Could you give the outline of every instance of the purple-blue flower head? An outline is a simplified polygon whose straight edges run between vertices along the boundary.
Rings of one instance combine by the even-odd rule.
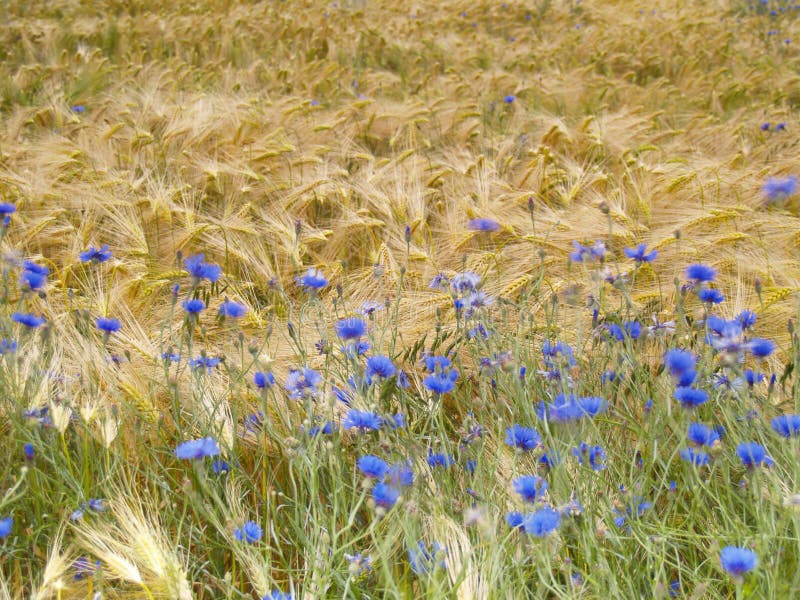
[[[504,102],[507,104],[512,104],[515,100],[516,99],[514,95],[508,95],[504,96]]]
[[[377,356],[372,356],[367,359],[365,374],[369,383],[375,377],[386,379],[391,377],[396,374],[397,370],[389,357],[381,355],[375,355]]]
[[[625,248],[624,252],[627,257],[634,260],[637,264],[644,263],[649,263],[656,259],[658,255],[658,253],[655,249],[648,253],[646,251],[646,244],[640,244],[634,248]]]
[[[704,403],[709,399],[709,395],[705,390],[689,387],[678,387],[674,392],[674,398],[680,402],[685,408],[692,408]]]
[[[219,317],[236,319],[242,317],[246,314],[248,309],[245,305],[232,301],[226,299],[219,307],[218,313]]]
[[[9,536],[12,532],[13,528],[13,517],[10,516],[0,519],[0,538],[5,538]]]
[[[547,482],[541,477],[534,475],[529,475],[516,478],[512,481],[513,488],[516,493],[520,495],[524,502],[534,503],[543,497],[548,488]]]
[[[237,541],[253,544],[261,540],[263,533],[262,529],[258,523],[251,521],[246,521],[241,527],[234,530],[234,536]]]
[[[217,282],[222,272],[220,265],[204,263],[204,255],[201,253],[185,259],[184,264],[185,268],[193,278],[198,281],[206,279],[212,282]]]
[[[686,267],[685,274],[686,278],[696,283],[714,282],[717,272],[715,269],[708,265],[697,263],[698,264],[693,264]]]
[[[689,448],[679,450],[680,457],[685,461],[697,467],[699,467],[707,465],[710,459],[708,453]]]
[[[756,322],[757,318],[757,314],[752,311],[745,309],[740,314],[736,316],[736,319],[739,323],[742,329],[745,330],[752,328]]]
[[[753,338],[746,343],[744,347],[754,356],[758,358],[766,358],[775,350],[776,346],[775,342],[771,340],[762,338]]]
[[[664,356],[664,364],[670,372],[672,376],[677,377],[687,372],[691,372],[695,371],[697,358],[692,352],[678,349],[674,349],[666,352]]]
[[[175,448],[175,453],[178,458],[185,460],[195,460],[220,454],[220,449],[215,439],[210,437],[200,439],[187,441],[180,444]]]
[[[755,552],[746,548],[731,546],[727,546],[721,549],[720,558],[721,566],[727,572],[735,577],[739,578],[755,568],[758,563],[758,558]]]
[[[187,299],[182,302],[182,306],[185,312],[190,315],[198,315],[201,311],[205,309],[206,306],[202,299],[196,298],[191,299]]]
[[[323,288],[328,285],[328,281],[319,269],[309,268],[305,274],[296,278],[296,281],[299,286],[304,288],[309,293]]]
[[[786,438],[800,436],[800,415],[787,414],[774,417],[770,422],[772,429],[777,433]]]
[[[408,463],[394,463],[388,470],[386,475],[389,483],[395,487],[408,487],[414,484],[414,474]]]
[[[46,319],[43,317],[38,317],[32,313],[24,313],[16,312],[12,314],[12,320],[29,328],[36,328],[42,326],[46,323]]]
[[[437,395],[442,395],[451,392],[455,386],[455,382],[458,378],[459,374],[455,369],[452,369],[448,372],[434,373],[425,377],[422,382],[426,388]]]
[[[746,467],[750,468],[763,465],[769,467],[774,464],[772,458],[768,456],[765,448],[760,444],[753,442],[743,443],[737,446],[736,452],[742,463]]]
[[[418,575],[423,575],[431,572],[438,568],[446,569],[446,564],[443,556],[447,551],[437,542],[433,542],[429,550],[424,542],[419,541],[417,547],[408,550],[408,560],[412,570]]]
[[[96,328],[103,332],[109,334],[119,331],[121,328],[121,323],[118,319],[114,318],[98,317],[96,320]]]
[[[380,429],[383,423],[383,419],[379,416],[372,412],[352,409],[345,415],[342,423],[343,429],[356,429],[362,432],[371,431],[376,431]]]
[[[79,254],[80,261],[85,263],[90,262],[102,263],[112,259],[112,254],[109,250],[108,244],[104,244],[101,248],[97,249],[92,246]]]
[[[366,323],[361,319],[354,317],[350,317],[339,320],[334,327],[336,333],[339,338],[346,341],[357,340],[363,336],[366,332]]]
[[[315,397],[318,393],[323,381],[320,373],[308,367],[303,367],[302,369],[291,369],[285,383],[285,388],[289,393],[289,397],[293,399],[303,399],[311,397]]]
[[[468,224],[468,228],[473,231],[494,232],[498,231],[501,228],[498,222],[489,218],[477,218],[469,221]]]
[[[269,389],[275,385],[275,378],[273,372],[259,372],[254,373],[253,382],[256,387],[260,389]]]
[[[541,437],[535,429],[524,427],[515,423],[513,426],[505,430],[506,435],[505,442],[506,445],[525,451],[530,451],[536,449],[542,442]]]
[[[528,534],[537,537],[543,537],[548,535],[557,529],[560,524],[561,516],[559,512],[548,507],[544,507],[533,513],[525,517],[521,528]]]
[[[482,278],[476,273],[467,271],[465,272],[458,273],[452,278],[451,285],[455,291],[463,294],[476,291]]]
[[[11,203],[0,203],[0,216],[7,217],[16,212],[16,206]]]
[[[451,363],[450,359],[444,356],[427,356],[424,360],[425,367],[430,373],[440,372],[450,367]]]
[[[49,268],[27,260],[24,263],[24,269],[20,276],[20,284],[25,287],[33,291],[41,290],[47,283],[47,277],[49,274]]]
[[[769,202],[779,201],[787,198],[795,194],[798,189],[798,177],[793,175],[783,178],[768,178],[764,184],[762,190],[764,194]]]
[[[583,442],[580,445],[572,450],[572,454],[578,459],[579,464],[584,464],[585,460],[594,471],[599,471],[606,468],[605,462],[606,458],[606,454],[603,448],[599,445],[591,446]]]
[[[718,290],[713,288],[703,288],[697,291],[698,298],[704,303],[713,304],[719,304],[725,300],[724,294]]]
[[[375,486],[372,491],[372,496],[374,501],[377,506],[387,510],[393,507],[399,498],[400,496],[400,491],[390,485],[381,482],[376,485]]]
[[[288,592],[284,592],[276,589],[265,595],[261,600],[295,600],[294,595]]]
[[[710,447],[720,440],[720,435],[715,429],[699,423],[690,423],[687,434],[688,441],[697,446],[706,446]]]
[[[189,367],[194,370],[205,369],[208,373],[222,362],[220,357],[211,357],[209,356],[202,355],[190,359],[188,362]]]
[[[367,455],[359,458],[357,462],[357,467],[362,474],[369,478],[382,479],[386,474],[389,468],[386,462],[374,455]]]
[[[433,453],[430,449],[429,451],[427,461],[430,467],[434,468],[438,467],[445,468],[450,466],[455,463],[455,459],[451,455],[443,453]]]

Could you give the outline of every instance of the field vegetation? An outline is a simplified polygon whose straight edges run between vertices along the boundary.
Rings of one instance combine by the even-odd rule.
[[[800,344],[796,333],[800,284],[800,201],[797,192],[800,73],[798,5],[775,0],[638,0],[416,1],[4,0],[0,6],[0,415],[0,599],[563,598],[790,598],[800,595]]]

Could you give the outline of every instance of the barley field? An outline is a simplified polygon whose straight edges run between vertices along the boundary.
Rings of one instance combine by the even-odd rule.
[[[0,457],[0,600],[426,598],[506,600],[520,598],[800,598],[800,306],[800,199],[799,195],[800,5],[778,0],[528,0],[524,1],[246,0],[2,0],[0,7]]]

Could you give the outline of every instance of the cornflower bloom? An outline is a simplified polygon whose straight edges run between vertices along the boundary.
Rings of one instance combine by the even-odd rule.
[[[200,439],[187,441],[180,444],[175,448],[175,453],[178,458],[185,460],[195,460],[220,454],[220,450],[216,441],[212,436]]]
[[[624,252],[627,257],[634,260],[638,266],[643,263],[649,263],[656,259],[658,255],[658,253],[655,249],[648,253],[646,251],[646,244],[640,244],[634,248],[625,248]]]
[[[212,282],[216,282],[220,277],[222,270],[220,266],[215,264],[205,263],[203,254],[197,254],[184,260],[184,266],[191,276],[193,280],[194,285],[198,284],[201,280],[206,279]]]
[[[79,254],[79,259],[83,262],[93,262],[100,263],[108,261],[112,258],[112,254],[109,250],[108,244],[104,244],[101,248],[95,249],[93,246],[84,251]]]
[[[740,578],[748,572],[754,569],[758,563],[758,558],[755,552],[746,548],[731,546],[727,546],[721,549],[720,558],[721,566],[727,572],[736,578]]]

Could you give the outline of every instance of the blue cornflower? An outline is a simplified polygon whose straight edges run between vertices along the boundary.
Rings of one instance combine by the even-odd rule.
[[[32,313],[24,313],[16,312],[12,314],[12,320],[29,328],[36,328],[45,324],[47,320],[43,317],[38,317]]]
[[[596,260],[601,261],[605,258],[606,252],[606,248],[604,242],[598,239],[592,246],[585,246],[578,242],[573,240],[572,243],[574,250],[569,255],[570,260],[574,262],[583,262],[586,260]]]
[[[481,277],[476,273],[469,271],[458,273],[452,278],[451,285],[454,290],[460,293],[475,292],[480,283]]]
[[[716,430],[700,423],[690,423],[687,435],[688,440],[693,444],[697,446],[706,446],[710,447],[720,440],[720,435]]]
[[[468,221],[468,228],[474,231],[495,232],[499,230],[500,226],[498,222],[492,219],[486,218],[478,218]]]
[[[800,435],[800,415],[786,414],[788,415],[781,415],[773,418],[770,423],[773,430],[782,436],[788,438]]]
[[[319,435],[331,435],[335,432],[337,428],[336,424],[332,421],[326,421],[321,425],[315,425],[310,428],[307,433],[309,437],[315,437]]]
[[[216,440],[212,437],[207,437],[200,439],[187,441],[180,444],[176,447],[175,452],[176,456],[181,459],[188,460],[201,459],[210,456],[215,456],[221,453]]]
[[[389,357],[381,355],[377,355],[368,358],[367,360],[365,374],[368,382],[371,382],[372,378],[377,377],[385,379],[391,377],[396,374],[397,370]]]
[[[72,580],[79,581],[92,576],[101,568],[101,561],[96,559],[95,563],[91,563],[86,557],[79,557],[74,562],[72,566],[75,571]]]
[[[583,442],[580,445],[572,450],[572,454],[578,459],[579,464],[583,464],[586,459],[593,471],[599,471],[606,468],[605,462],[606,458],[606,454],[603,448],[599,445],[591,446]]]
[[[184,311],[190,315],[196,315],[206,308],[205,303],[200,298],[195,298],[191,299],[184,300],[182,304]]]
[[[329,282],[319,269],[309,268],[305,274],[296,278],[296,281],[299,286],[304,288],[309,293],[323,288],[327,286]]]
[[[399,490],[385,483],[379,483],[372,489],[372,496],[374,501],[377,506],[387,510],[393,507],[401,495]]]
[[[213,461],[211,467],[213,473],[218,475],[221,474],[227,474],[230,470],[230,465],[226,460],[218,459]]]
[[[427,461],[430,467],[434,468],[438,467],[442,467],[446,468],[454,464],[455,460],[453,456],[443,453],[434,453],[429,450]]]
[[[753,356],[760,358],[764,358],[770,355],[775,350],[776,346],[775,342],[771,340],[762,338],[753,338],[747,342],[744,346]]]
[[[719,290],[712,288],[703,288],[698,291],[697,294],[698,297],[702,302],[712,304],[718,304],[724,301],[725,299],[724,295]]]
[[[756,567],[758,563],[758,558],[755,552],[746,548],[731,546],[727,546],[721,549],[720,560],[723,569],[727,572],[735,577],[739,578]]]
[[[84,263],[93,261],[99,263],[106,262],[112,258],[112,254],[109,250],[109,246],[105,244],[100,248],[96,250],[93,246],[84,251],[79,254],[79,259]]]
[[[575,396],[571,394],[567,396],[562,393],[556,396],[553,403],[548,403],[540,402],[537,408],[537,416],[543,420],[550,420],[554,422],[565,422],[573,420],[577,420],[584,416],[584,413],[576,401]]]
[[[765,380],[765,375],[762,373],[757,373],[750,369],[746,369],[744,375],[745,373],[745,379],[749,386],[753,386],[758,383],[760,383]]]
[[[572,366],[577,364],[572,347],[562,342],[556,342],[554,343],[549,340],[544,340],[542,347],[543,360],[546,366],[551,367],[556,366],[556,359],[561,359]]]
[[[442,395],[451,392],[455,386],[455,382],[459,376],[458,370],[452,369],[448,372],[434,373],[425,377],[423,380],[423,385],[435,394]]]
[[[627,506],[624,512],[616,508],[613,509],[614,514],[618,516],[614,518],[614,522],[617,527],[622,527],[628,519],[638,518],[642,516],[646,511],[652,507],[651,503],[643,500],[640,496],[634,496],[632,499],[633,505]]]
[[[98,317],[96,320],[96,326],[99,330],[105,332],[103,333],[110,334],[119,331],[121,328],[121,323],[117,318],[112,318]]]
[[[189,257],[184,260],[184,266],[196,283],[199,283],[200,280],[207,279],[211,282],[216,282],[220,277],[222,270],[219,265],[204,263],[204,256],[202,253]]]
[[[35,263],[31,261],[25,260],[23,267],[24,269],[20,276],[20,283],[31,290],[36,291],[42,289],[47,283],[47,277],[50,273],[49,268]]]
[[[35,449],[33,445],[29,443],[25,443],[23,447],[23,452],[26,460],[31,462],[34,458],[35,454]]]
[[[344,429],[357,429],[362,432],[373,430],[378,431],[383,423],[383,419],[374,413],[366,411],[351,409],[344,417],[342,425]]]
[[[358,459],[357,464],[357,468],[367,477],[371,478],[382,479],[386,474],[389,468],[386,462],[374,455],[365,455]]]
[[[761,130],[764,131],[769,131],[771,126],[771,123],[767,122],[764,122],[760,127]]]
[[[535,429],[524,427],[515,423],[513,426],[505,430],[506,435],[505,442],[506,445],[526,451],[535,450],[541,443],[541,437]]]
[[[516,99],[514,95],[508,95],[504,96],[504,102],[507,104],[512,104],[515,100]]]
[[[521,496],[524,501],[534,503],[543,497],[548,488],[547,482],[541,477],[534,475],[529,475],[516,478],[512,481],[514,491]]]
[[[293,399],[302,399],[311,397],[315,397],[318,393],[323,381],[320,373],[308,367],[304,367],[300,369],[291,369],[285,383],[285,388],[289,393],[289,397]]]
[[[646,244],[640,244],[634,248],[625,248],[624,252],[627,257],[634,260],[638,264],[646,262],[649,263],[656,259],[658,255],[658,251],[653,250],[649,253],[646,252]]]
[[[423,575],[429,573],[438,568],[446,569],[446,564],[443,555],[446,555],[446,550],[437,542],[433,542],[429,550],[424,542],[419,541],[416,549],[412,548],[408,550],[408,557],[409,563],[413,571],[418,575]]]
[[[18,343],[14,340],[10,339],[5,339],[0,340],[0,355],[12,354],[12,353],[16,352]]]
[[[13,529],[13,517],[10,516],[0,519],[0,538],[4,538],[9,536]]]
[[[237,541],[253,544],[259,541],[262,537],[263,531],[258,523],[251,521],[246,521],[241,527],[234,530],[234,536]]]
[[[10,203],[0,203],[0,214],[4,217],[8,217],[12,214],[16,212],[16,208],[14,204]]]
[[[578,399],[578,405],[583,414],[590,417],[594,417],[599,414],[604,412],[607,408],[607,404],[604,398],[600,397],[590,396],[588,397],[582,397]]]
[[[674,392],[674,398],[680,402],[685,408],[692,408],[704,403],[710,398],[706,391],[700,389],[689,387],[678,387]]]
[[[451,363],[450,359],[444,356],[427,356],[424,360],[425,368],[430,372],[440,372],[450,367]]]
[[[678,377],[687,372],[695,372],[697,358],[692,352],[678,349],[674,349],[666,352],[664,356],[664,363],[667,368],[673,377]]]
[[[450,282],[448,278],[445,274],[440,272],[431,279],[428,285],[429,288],[433,289],[437,289],[441,291],[446,291],[449,287]]]
[[[357,340],[366,333],[366,323],[359,318],[351,317],[349,318],[341,319],[334,326],[337,336],[343,340]]]
[[[414,481],[414,474],[408,463],[395,463],[394,465],[390,466],[386,474],[387,479],[392,486],[397,487],[408,487],[412,485]]]
[[[254,373],[253,382],[256,387],[260,389],[268,389],[275,385],[275,378],[273,372],[258,372]]]
[[[745,309],[735,318],[739,323],[743,331],[752,327],[756,323],[757,317],[756,313],[752,311]]]
[[[232,301],[226,299],[220,306],[218,312],[219,316],[225,318],[234,318],[234,319],[243,317],[247,312],[247,307],[242,304]]]
[[[525,517],[522,526],[523,530],[528,534],[537,537],[544,537],[556,530],[560,524],[561,516],[559,512],[548,507],[544,507],[533,513]]]
[[[714,282],[717,272],[715,269],[708,265],[697,263],[699,264],[693,264],[686,267],[685,272],[686,278],[696,283]]]
[[[270,593],[265,595],[261,600],[294,600],[294,595],[288,592],[283,592],[279,590],[272,590]]]
[[[505,519],[507,524],[511,527],[517,529],[522,529],[525,520],[525,516],[521,512],[513,511],[506,514]]]
[[[798,189],[798,177],[793,175],[783,178],[768,178],[762,188],[763,192],[769,202],[782,200],[796,193]]]
[[[767,455],[766,450],[762,445],[753,442],[743,443],[737,446],[736,451],[743,465],[750,468],[761,465],[769,467],[774,464],[773,459]]]
[[[220,364],[222,358],[218,357],[212,357],[203,355],[190,359],[188,362],[189,367],[193,370],[205,369],[209,372]]]
[[[687,448],[679,450],[680,457],[685,461],[697,467],[708,465],[710,458],[707,452],[697,451],[691,448]]]

